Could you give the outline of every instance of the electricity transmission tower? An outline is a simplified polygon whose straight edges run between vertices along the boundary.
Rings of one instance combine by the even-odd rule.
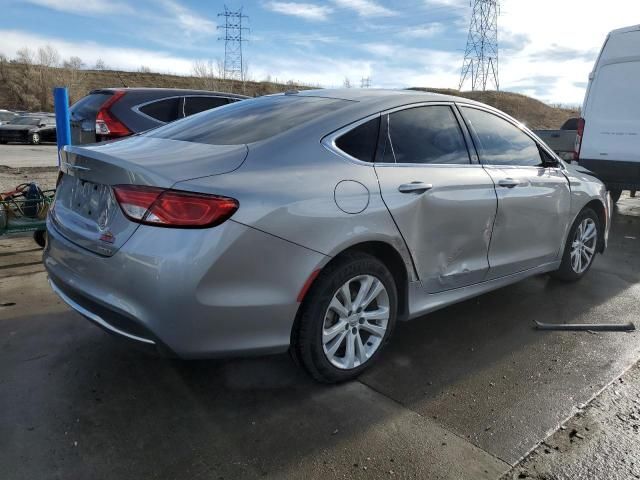
[[[237,11],[230,11],[225,4],[223,13],[217,15],[225,18],[225,24],[217,27],[219,29],[224,29],[224,36],[218,38],[225,41],[224,75],[225,79],[244,81],[244,67],[242,49],[242,42],[247,40],[243,38],[243,32],[249,29],[242,26],[243,19],[249,18],[242,13],[242,7]]]
[[[487,90],[487,84],[499,91],[498,60],[498,34],[497,21],[499,13],[499,0],[470,0],[473,9],[460,79],[459,88],[461,90],[467,79],[471,79],[471,90]]]
[[[370,88],[371,84],[370,77],[362,77],[361,80],[361,88]]]

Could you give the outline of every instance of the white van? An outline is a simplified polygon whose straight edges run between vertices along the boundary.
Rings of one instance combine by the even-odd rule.
[[[617,201],[622,190],[640,190],[640,25],[615,30],[609,33],[589,78],[576,140],[575,157],[581,165],[595,173],[607,186],[611,194],[612,200]]]

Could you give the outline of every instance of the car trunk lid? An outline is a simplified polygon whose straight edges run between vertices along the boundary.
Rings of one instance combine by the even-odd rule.
[[[84,147],[70,146],[61,151],[61,170],[63,175],[57,189],[55,203],[51,213],[51,219],[54,225],[67,239],[80,246],[101,255],[110,256],[117,252],[140,225],[126,218],[116,200],[111,186],[121,184],[145,185],[168,188],[180,181],[206,176],[223,174],[234,170],[242,164],[247,154],[246,145],[230,146],[220,146],[151,138],[140,136],[120,141]]]

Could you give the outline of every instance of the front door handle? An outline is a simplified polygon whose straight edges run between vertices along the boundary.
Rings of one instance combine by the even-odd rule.
[[[513,188],[523,183],[520,180],[511,178],[505,178],[507,179],[502,179],[498,181],[498,185],[502,187],[511,188]]]
[[[398,191],[401,193],[422,193],[433,188],[433,185],[422,182],[415,181],[410,183],[403,184],[398,187]]]

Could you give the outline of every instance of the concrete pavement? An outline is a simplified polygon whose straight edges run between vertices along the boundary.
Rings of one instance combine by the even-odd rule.
[[[587,277],[577,284],[565,285],[540,276],[400,325],[380,363],[356,382],[330,387],[314,384],[284,356],[224,361],[185,362],[162,359],[137,350],[99,330],[63,305],[50,291],[38,260],[40,254],[30,239],[0,239],[0,304],[0,352],[0,479],[63,478],[452,478],[499,478],[640,358],[639,333],[538,332],[532,329],[532,320],[579,322],[638,321],[640,310],[640,223],[639,200],[623,198],[606,255],[598,257]]]

